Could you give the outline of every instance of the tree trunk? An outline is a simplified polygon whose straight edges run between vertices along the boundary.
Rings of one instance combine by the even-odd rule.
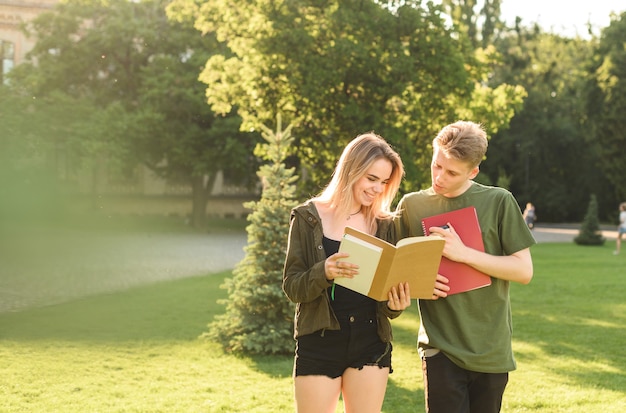
[[[206,209],[210,192],[213,187],[215,179],[215,174],[211,174],[206,182],[204,176],[196,176],[192,177],[192,211],[190,225],[195,228],[203,228],[206,224]]]
[[[96,157],[92,165],[92,179],[90,195],[91,202],[91,207],[92,211],[100,212],[100,209],[102,200],[100,198],[101,193],[103,192],[105,183],[104,174],[105,174],[104,167],[104,158],[100,157]]]

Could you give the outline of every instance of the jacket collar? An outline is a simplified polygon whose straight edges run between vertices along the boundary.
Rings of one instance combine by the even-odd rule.
[[[292,219],[296,214],[301,216],[304,220],[306,222],[312,227],[316,226],[321,220],[318,212],[312,200],[309,200],[304,203],[294,208],[291,213]]]

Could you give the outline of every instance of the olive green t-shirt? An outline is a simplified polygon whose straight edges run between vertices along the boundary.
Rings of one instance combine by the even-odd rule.
[[[420,324],[418,339],[418,347],[439,349],[458,366],[471,371],[491,373],[500,373],[514,370],[516,366],[511,346],[512,330],[511,308],[509,297],[509,281],[493,278],[490,286],[436,300],[419,300]],[[510,192],[501,188],[486,186],[473,182],[471,187],[463,194],[455,198],[446,198],[429,189],[404,195],[398,206],[399,216],[396,221],[398,239],[423,235],[421,220],[426,217],[470,206],[476,207],[486,253],[493,255],[508,255],[532,246],[536,242],[524,221],[518,204]]]

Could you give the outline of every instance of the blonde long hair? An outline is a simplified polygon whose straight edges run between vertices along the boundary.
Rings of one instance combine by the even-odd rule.
[[[337,163],[330,182],[326,187],[315,199],[333,208],[335,216],[348,216],[354,211],[350,211],[354,200],[353,188],[356,182],[364,176],[373,163],[380,159],[387,159],[392,165],[392,173],[380,196],[376,197],[373,203],[368,207],[364,207],[361,211],[364,215],[370,229],[375,232],[376,225],[375,218],[387,218],[393,216],[391,207],[396,195],[405,172],[401,158],[382,137],[372,132],[359,135],[353,139],[344,149]]]

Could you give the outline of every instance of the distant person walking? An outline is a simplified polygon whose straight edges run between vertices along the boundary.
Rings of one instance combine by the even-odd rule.
[[[622,235],[626,233],[626,202],[622,202],[619,207],[620,212],[619,216],[618,235],[616,241],[616,250],[614,251],[614,255],[618,255],[620,252]]]
[[[536,220],[535,208],[533,204],[529,202],[526,205],[525,209],[523,212],[523,216],[528,228],[533,229],[534,227],[534,223]]]

